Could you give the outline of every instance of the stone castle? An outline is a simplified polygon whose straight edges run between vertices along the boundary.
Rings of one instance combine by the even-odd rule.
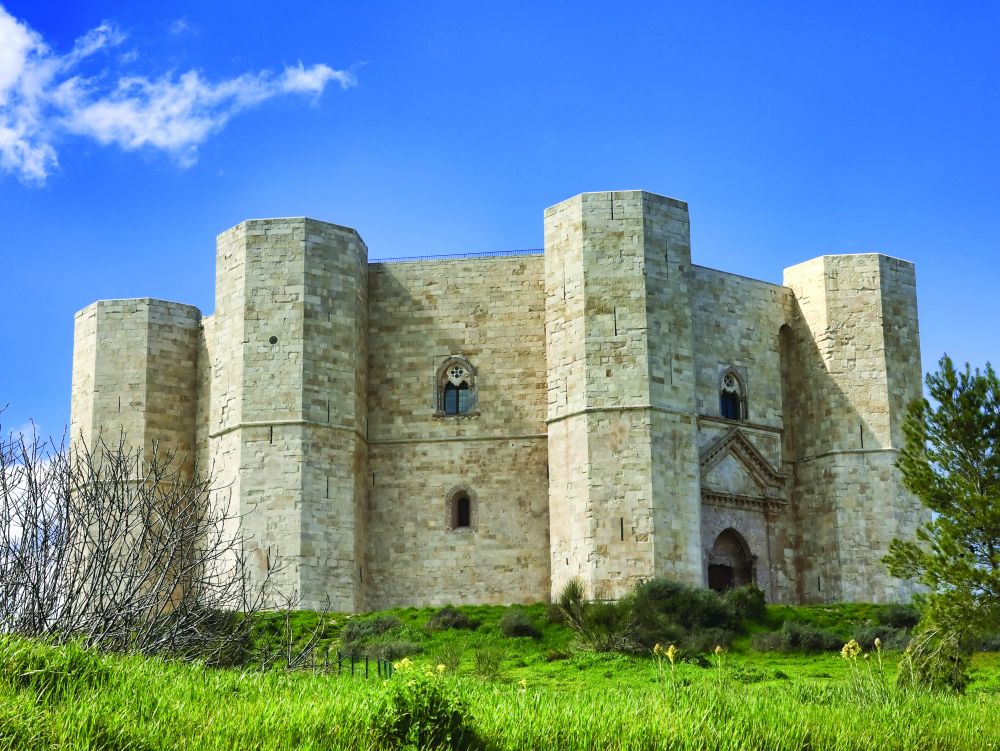
[[[93,445],[100,431],[124,431],[130,441],[148,448],[154,441],[213,471],[216,484],[237,504],[256,545],[286,561],[279,584],[298,591],[303,606],[355,611],[405,605],[530,602],[544,599],[578,576],[595,596],[618,596],[638,579],[661,575],[721,589],[753,580],[773,602],[906,601],[911,585],[889,577],[880,560],[894,537],[910,537],[925,512],[902,487],[895,463],[906,404],[922,394],[914,266],[879,254],[825,256],[785,269],[783,286],[692,265],[687,204],[642,191],[584,193],[548,209],[544,216],[545,251],[371,263],[356,230],[305,218],[248,220],[218,237],[215,313],[207,317],[190,305],[143,298],[97,302],[76,314],[71,435]]]

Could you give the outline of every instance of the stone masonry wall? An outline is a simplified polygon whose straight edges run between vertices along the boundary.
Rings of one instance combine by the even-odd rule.
[[[150,456],[155,443],[163,456],[171,454],[190,471],[193,466],[195,449],[194,418],[197,403],[196,380],[197,348],[200,312],[192,306],[143,298],[139,299],[100,301],[77,313],[74,361],[74,384],[71,411],[71,439],[77,447],[82,442],[95,451],[102,437],[113,449],[123,435],[128,448],[142,448],[145,456]]]
[[[785,282],[794,292],[798,308],[791,327],[792,366],[789,375],[792,412],[796,415],[794,492],[799,520],[800,599],[811,601],[854,600],[893,601],[906,596],[910,587],[888,576],[880,560],[893,536],[909,536],[918,520],[925,517],[917,501],[904,492],[893,464],[899,447],[901,410],[906,402],[919,396],[919,360],[912,264],[874,254],[826,256],[785,270]],[[887,331],[886,319],[895,313],[902,318]]]
[[[367,264],[367,248],[353,229],[302,218],[247,221],[218,236],[216,312],[206,319],[192,306],[146,299],[99,301],[76,314],[71,432],[73,445],[121,435],[148,453],[154,441],[215,477],[213,501],[245,514],[260,574],[274,561],[285,564],[274,583],[306,607],[353,611],[404,605],[533,602],[558,593],[570,577],[580,577],[594,596],[619,596],[637,579],[660,575],[706,584],[708,555],[722,530],[737,529],[754,555],[758,581],[778,601],[906,601],[913,587],[888,577],[880,560],[893,537],[910,537],[927,513],[903,489],[895,466],[906,405],[921,392],[914,266],[881,255],[824,256],[786,270],[784,287],[691,265],[687,204],[640,191],[585,193],[545,210],[545,255]],[[441,369],[451,356],[465,357],[474,370],[476,402],[470,415],[440,415],[437,394]],[[734,367],[745,387],[746,420],[720,417],[720,376]],[[471,527],[455,529],[448,505],[462,492],[472,499]]]
[[[777,471],[789,474],[780,497],[787,503],[791,495],[791,463],[786,466],[782,448],[786,415],[782,385],[782,366],[779,333],[793,311],[794,301],[791,291],[782,286],[695,265],[692,276],[692,308],[694,335],[697,345],[695,357],[696,399],[699,427],[698,444],[702,448],[737,426]],[[796,573],[794,567],[795,525],[792,511],[789,505],[775,510],[708,507],[703,508],[702,543],[705,556],[705,580],[707,584],[707,555],[719,533],[726,529],[725,520],[745,538],[753,555],[757,556],[757,582],[773,600],[788,601],[795,598]],[[742,378],[746,399],[746,419],[737,422],[720,417],[720,390],[722,374],[729,368],[735,368]]]
[[[546,210],[546,329],[548,361],[552,591],[555,595],[571,577],[579,576],[593,595],[619,596],[636,580],[659,574],[700,582],[698,463],[694,438],[691,320],[687,286],[690,261],[687,209],[684,203],[637,191],[615,193],[582,194]]]
[[[299,597],[302,607],[354,610],[359,607],[360,582],[357,513],[361,503],[357,477],[364,474],[364,400],[357,395],[358,384],[364,384],[365,353],[364,330],[367,288],[366,249],[354,230],[305,219],[247,221],[220,236],[218,243],[217,306],[212,326],[215,342],[205,347],[213,353],[208,453],[216,466],[222,494],[237,493],[240,511],[245,514],[245,531],[253,537],[259,567],[276,560],[282,567],[273,580],[282,594]]]
[[[519,256],[370,265],[369,277],[368,484],[369,514],[366,588],[371,608],[415,604],[532,602],[546,599],[549,584],[547,480],[546,476],[544,306],[541,256]],[[475,369],[476,405],[470,415],[437,416],[436,376],[451,355],[464,355]],[[448,497],[462,489],[472,498],[472,529],[452,529],[447,510]]]

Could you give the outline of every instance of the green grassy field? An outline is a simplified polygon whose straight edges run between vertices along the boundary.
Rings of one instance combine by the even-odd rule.
[[[505,609],[492,607],[461,609],[481,622],[476,630],[429,631],[423,627],[433,610],[407,609],[386,612],[403,623],[387,637],[417,645],[421,651],[408,658],[410,665],[384,681],[309,671],[220,669],[127,656],[96,655],[71,645],[57,648],[10,638],[0,638],[0,749],[75,748],[108,749],[383,749],[401,747],[400,725],[442,715],[442,708],[456,712],[468,731],[462,742],[473,749],[1000,749],[1000,660],[995,652],[976,655],[969,690],[964,696],[901,693],[890,686],[898,655],[887,655],[885,681],[861,659],[856,672],[837,654],[797,655],[749,652],[745,636],[719,660],[714,656],[680,663],[672,674],[668,663],[643,656],[592,653],[574,648],[572,634],[563,626],[547,622],[543,605],[525,611],[542,631],[539,639],[502,637],[497,625]],[[773,608],[768,619],[776,623],[788,617],[825,624],[845,637],[874,616],[864,605],[832,608]],[[316,623],[317,614],[299,613],[293,616],[292,652]],[[288,652],[287,636],[276,623],[259,631],[258,641]],[[335,651],[346,616],[336,616],[318,652]]]

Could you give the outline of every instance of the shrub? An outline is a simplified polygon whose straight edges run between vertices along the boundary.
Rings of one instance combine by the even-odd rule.
[[[628,599],[631,609],[634,640],[643,651],[651,650],[657,643],[663,644],[675,642],[688,644],[688,649],[701,652],[703,639],[717,638],[721,632],[729,633],[728,642],[742,625],[733,605],[717,593],[711,590],[684,584],[661,578],[656,578],[637,585]],[[712,631],[716,636],[698,637],[699,633]],[[719,642],[715,642],[707,647],[711,650]]]
[[[875,646],[875,640],[879,639],[882,650],[904,650],[909,640],[909,630],[881,625],[879,626],[866,626],[856,630],[853,638],[865,652],[873,650]]]
[[[463,612],[451,606],[447,606],[434,613],[427,622],[425,627],[429,630],[463,629],[472,630],[478,628],[479,622],[473,619]]]
[[[739,664],[732,667],[729,673],[731,678],[736,681],[741,683],[748,684],[755,683],[767,680],[774,675],[768,673],[761,669],[749,664]]]
[[[618,601],[585,601],[583,584],[579,579],[573,578],[566,584],[559,596],[559,605],[564,615],[565,623],[575,634],[579,643],[586,648],[601,652],[612,651],[629,651],[635,648],[631,604],[628,598]]]
[[[389,747],[410,749],[441,748],[459,750],[477,748],[479,744],[468,717],[468,710],[461,696],[447,680],[431,674],[420,672],[406,661],[397,665],[398,677],[386,682],[387,689],[383,705],[374,718],[374,730]]]
[[[928,626],[915,635],[907,647],[897,674],[897,685],[903,688],[921,687],[939,691],[963,692],[968,682],[968,676],[965,672],[969,664],[968,649],[964,635],[954,630],[933,626]]]
[[[465,650],[462,644],[456,642],[452,642],[440,646],[431,656],[432,663],[436,665],[441,664],[445,665],[446,669],[451,672],[457,671],[460,666]]]
[[[790,651],[799,651],[812,653],[828,651],[836,651],[840,649],[843,640],[836,634],[826,631],[806,622],[788,621],[782,625],[782,632],[787,643]]]
[[[541,638],[541,632],[535,625],[530,618],[523,610],[517,609],[510,609],[505,612],[501,618],[499,624],[499,628],[504,635],[510,637],[529,637],[535,639]]]
[[[552,662],[570,659],[572,658],[572,653],[568,651],[555,649],[550,649],[545,651],[544,657],[547,662]]]
[[[503,674],[503,663],[506,656],[506,649],[499,643],[492,639],[485,642],[474,650],[474,671],[477,676],[486,680],[495,680]]]
[[[770,651],[814,653],[828,651],[839,651],[843,641],[838,635],[818,628],[807,622],[793,621],[786,621],[779,631],[755,634],[752,638],[751,643],[752,648],[758,651]]]
[[[876,617],[879,624],[897,629],[912,628],[916,626],[920,619],[920,614],[917,608],[912,605],[893,604],[884,606],[878,610]]]
[[[380,636],[396,629],[400,629],[403,625],[399,619],[392,616],[380,616],[373,618],[348,620],[341,632],[341,638],[343,642],[363,642],[375,637]]]
[[[633,613],[638,623],[650,620],[656,620],[656,616],[666,616],[686,629],[719,628],[737,631],[741,625],[733,605],[716,592],[706,588],[689,585],[662,578],[655,578],[636,585],[632,597]]]
[[[975,641],[974,649],[978,651],[993,652],[1000,652],[1000,633],[991,633],[978,636]]]
[[[548,605],[546,609],[546,619],[548,623],[564,625],[565,623],[565,618],[561,608],[557,602],[553,602]]]
[[[392,661],[420,653],[423,649],[420,645],[412,641],[393,639],[388,639],[383,641],[377,640],[367,643],[360,652],[364,656]]]
[[[684,651],[694,654],[700,654],[711,653],[718,645],[728,649],[736,635],[734,632],[724,629],[712,628],[693,632],[688,635],[680,641],[681,646]]]
[[[764,592],[754,585],[750,584],[729,590],[723,595],[723,599],[732,606],[737,617],[742,621],[764,622],[766,615],[766,601]]]
[[[399,619],[392,616],[379,616],[372,618],[349,620],[341,631],[341,642],[340,653],[356,659],[365,656],[394,660],[419,652],[421,648],[411,640],[403,640],[404,624]]]
[[[751,638],[751,649],[760,652],[777,652],[784,651],[784,642],[781,631],[779,630],[753,634]]]

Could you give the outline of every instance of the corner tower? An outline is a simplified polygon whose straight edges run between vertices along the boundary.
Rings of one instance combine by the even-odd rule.
[[[257,548],[258,567],[277,561],[281,567],[275,581],[283,592],[296,592],[302,607],[354,612],[363,608],[364,510],[366,462],[367,250],[356,230],[303,218],[246,221],[219,236],[217,246],[216,310],[212,330],[211,408],[208,415],[210,448],[221,492],[237,500]]]
[[[793,291],[797,305],[781,345],[787,356],[786,381],[787,405],[785,417],[794,472],[793,502],[796,506],[800,551],[797,563],[800,601],[908,601],[913,585],[890,577],[881,559],[893,538],[911,539],[928,514],[903,487],[895,462],[904,440],[902,425],[908,404],[922,395],[914,266],[908,262],[878,254],[823,256],[784,270],[784,284]]]
[[[193,306],[147,298],[98,301],[77,313],[75,319],[70,435],[71,445],[99,452],[102,439],[114,448],[122,439],[129,450],[140,449],[148,456],[155,443],[161,452],[173,453],[189,477],[194,465],[195,449],[195,417],[197,402],[196,368],[201,313]]]
[[[549,492],[552,592],[555,596],[570,578],[580,577],[592,595],[620,596],[638,579],[661,574],[698,585],[702,582],[700,535],[700,478],[694,410],[693,340],[690,295],[690,235],[686,203],[640,191],[583,194],[548,209],[545,214],[546,341],[548,366],[548,412]]]

